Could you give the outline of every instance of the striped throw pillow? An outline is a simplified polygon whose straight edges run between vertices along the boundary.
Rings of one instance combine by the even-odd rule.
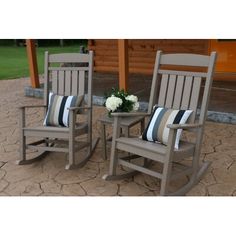
[[[155,106],[154,109],[153,113],[147,126],[143,134],[142,135],[142,139],[147,141],[158,142],[167,145],[169,133],[169,128],[167,128],[168,123],[169,124],[185,124],[187,121],[192,112],[192,110],[177,110],[171,109]],[[178,129],[177,131],[175,144],[175,148],[178,149],[179,147],[179,142],[182,131],[182,129]]]
[[[83,96],[63,96],[55,94],[51,92],[50,91],[49,98],[49,104],[47,112],[43,125],[46,126],[56,126],[69,127],[69,112],[68,108],[71,107],[76,107],[80,106],[83,100]]]

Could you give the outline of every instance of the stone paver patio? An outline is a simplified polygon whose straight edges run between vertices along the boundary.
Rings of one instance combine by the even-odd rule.
[[[51,153],[44,159],[34,164],[23,166],[19,166],[15,165],[15,161],[18,157],[19,140],[18,135],[18,112],[17,107],[24,104],[42,104],[42,99],[30,98],[24,96],[24,87],[30,83],[28,78],[0,81],[0,195],[5,196],[17,196],[21,195],[40,196],[47,196],[51,195],[56,196],[71,196],[73,195],[82,196],[151,196],[158,195],[159,187],[159,181],[151,177],[140,174],[130,179],[120,181],[106,182],[100,178],[107,172],[109,161],[103,161],[102,156],[101,143],[99,143],[94,154],[91,159],[83,168],[66,172],[64,168],[66,161],[66,154],[60,153]],[[236,195],[236,125],[207,122],[202,151],[202,159],[212,161],[212,164],[204,178],[187,194],[191,196],[229,196]],[[31,125],[42,122],[43,116],[42,110],[38,109],[33,109],[27,113],[28,124]],[[99,137],[99,124],[95,121],[107,111],[102,107],[94,106],[93,128],[93,135]],[[172,183],[173,188],[185,180],[183,179]],[[137,131],[136,127],[133,132]]]

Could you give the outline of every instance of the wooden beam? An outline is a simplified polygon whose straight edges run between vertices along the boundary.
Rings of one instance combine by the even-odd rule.
[[[129,72],[128,51],[128,40],[126,39],[119,39],[118,42],[118,49],[119,67],[119,88],[124,90],[127,91],[128,87],[128,76]]]
[[[30,74],[31,84],[33,88],[38,88],[40,87],[38,73],[37,61],[36,54],[35,44],[34,40],[30,39],[27,39],[26,41],[27,53],[29,66]]]

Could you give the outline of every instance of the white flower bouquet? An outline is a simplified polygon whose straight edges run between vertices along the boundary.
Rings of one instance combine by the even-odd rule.
[[[137,96],[128,94],[128,93],[123,90],[119,90],[112,88],[112,89],[111,93],[105,96],[106,98],[104,105],[107,108],[109,117],[111,113],[114,112],[127,112],[136,111],[139,109],[139,105],[138,98]]]

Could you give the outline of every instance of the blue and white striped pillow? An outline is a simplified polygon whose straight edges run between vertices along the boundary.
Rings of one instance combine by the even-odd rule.
[[[191,110],[177,110],[166,108],[155,106],[154,109],[153,113],[147,126],[145,130],[142,135],[142,139],[147,141],[158,142],[162,143],[166,145],[167,145],[169,133],[169,128],[167,128],[168,123],[169,124],[185,124],[193,111]],[[179,142],[182,131],[182,129],[177,130],[175,145],[175,148],[178,149],[179,147]]]
[[[49,103],[47,112],[43,125],[46,126],[56,126],[69,127],[69,112],[68,108],[71,107],[77,107],[81,105],[84,96],[63,96],[55,94],[51,92],[50,91],[49,98]]]

